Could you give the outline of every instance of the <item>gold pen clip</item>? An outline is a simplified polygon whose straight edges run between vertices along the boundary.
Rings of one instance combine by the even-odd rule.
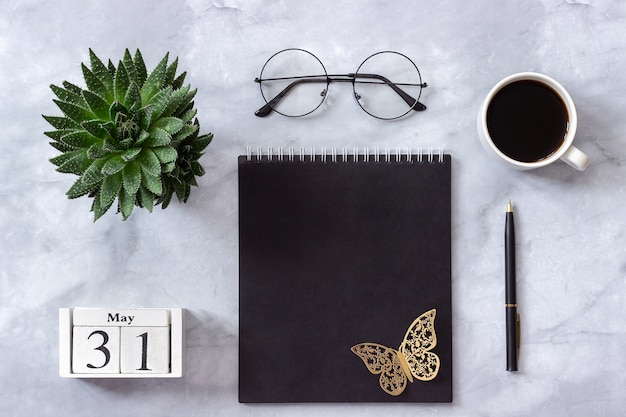
[[[520,315],[521,314],[517,313],[516,318],[516,342],[517,354],[517,358],[519,358],[520,348],[521,331],[520,326]]]

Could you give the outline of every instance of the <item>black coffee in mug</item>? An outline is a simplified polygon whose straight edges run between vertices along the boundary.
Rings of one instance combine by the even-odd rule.
[[[547,158],[560,148],[568,131],[569,121],[568,111],[565,104],[558,94],[550,87],[540,82],[529,80],[521,80],[510,83],[497,92],[491,101],[487,110],[486,121],[490,137],[497,148],[503,153],[514,160],[524,162],[535,162]]]

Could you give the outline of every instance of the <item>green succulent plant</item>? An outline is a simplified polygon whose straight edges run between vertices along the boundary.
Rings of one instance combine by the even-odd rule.
[[[57,98],[53,100],[64,114],[63,116],[43,116],[56,130],[44,133],[53,140],[49,143],[62,153],[50,160],[59,172],[74,174],[79,176],[66,195],[71,199],[87,195],[93,199],[94,221],[101,217],[117,200],[117,208],[125,221],[131,214],[134,206],[143,207],[150,211],[159,204],[166,209],[175,193],[180,202],[186,202],[189,197],[191,186],[197,186],[196,177],[206,173],[198,160],[213,138],[212,134],[199,135],[200,128],[193,100],[197,90],[183,84],[187,72],[176,76],[178,58],[168,65],[168,52],[151,73],[147,73],[143,58],[138,49],[132,57],[128,48],[116,68],[109,59],[107,67],[90,48],[90,68],[82,64],[86,90],[65,80],[62,87],[50,85]]]

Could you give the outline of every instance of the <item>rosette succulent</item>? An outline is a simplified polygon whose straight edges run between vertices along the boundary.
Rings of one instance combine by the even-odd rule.
[[[199,125],[193,100],[197,90],[183,84],[186,72],[176,76],[178,58],[168,65],[168,52],[149,75],[139,50],[132,56],[128,49],[116,67],[109,59],[106,67],[90,48],[90,68],[82,64],[86,90],[65,80],[62,87],[50,85],[56,97],[55,101],[64,116],[43,116],[56,130],[44,133],[53,140],[49,143],[62,153],[50,160],[60,172],[74,174],[79,176],[66,195],[71,199],[87,195],[93,199],[94,221],[101,217],[117,199],[117,209],[126,220],[130,215],[134,206],[143,207],[150,211],[159,204],[166,209],[175,193],[179,202],[186,202],[192,186],[197,186],[196,177],[206,173],[198,160],[213,138],[212,134],[199,135]]]

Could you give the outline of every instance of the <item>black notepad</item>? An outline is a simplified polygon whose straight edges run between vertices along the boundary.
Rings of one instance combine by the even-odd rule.
[[[451,233],[451,157],[446,154],[388,154],[382,155],[244,155],[238,159],[240,261],[239,402],[452,402]],[[422,381],[411,375],[412,371],[431,379]]]

